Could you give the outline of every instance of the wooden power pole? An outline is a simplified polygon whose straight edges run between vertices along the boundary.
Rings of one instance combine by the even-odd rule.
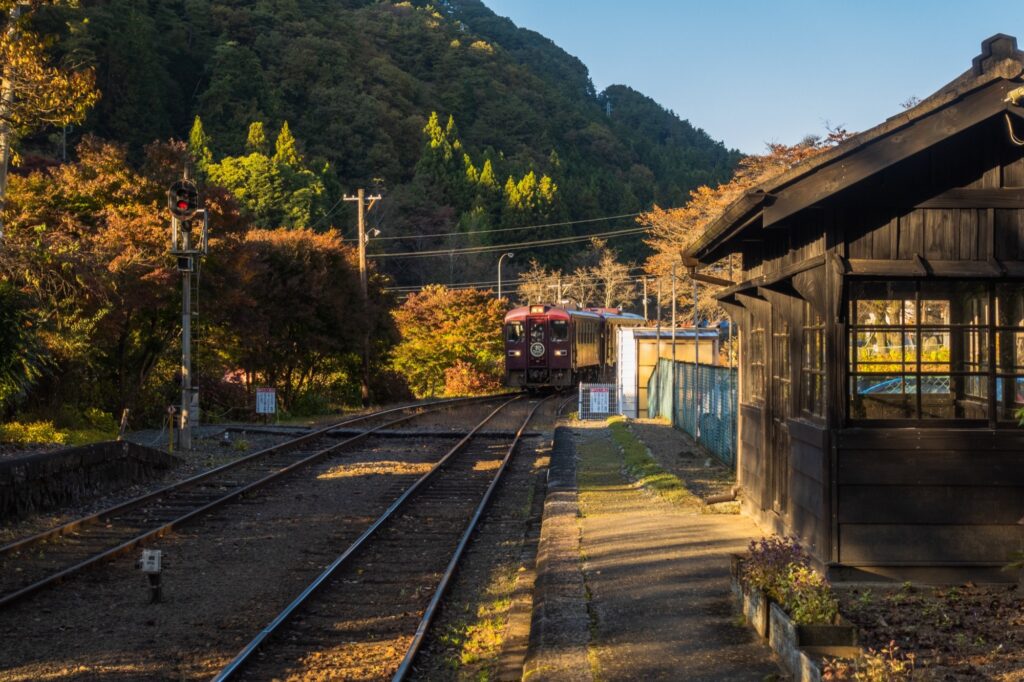
[[[357,203],[358,245],[358,254],[361,289],[365,311],[369,312],[368,279],[366,256],[366,247],[368,240],[365,227],[365,214],[375,203],[381,199],[381,195],[366,196],[364,188],[359,188],[355,196],[346,195],[342,198],[346,201],[353,201]],[[364,334],[362,354],[363,358],[363,369],[361,381],[361,398],[364,408],[370,405],[369,383],[370,379],[370,335],[369,318],[367,314],[367,327]]]

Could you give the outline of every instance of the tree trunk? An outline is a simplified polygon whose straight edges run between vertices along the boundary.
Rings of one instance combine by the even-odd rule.
[[[11,118],[14,102],[14,77],[12,64],[5,64],[3,70],[3,76],[0,85],[0,239],[2,239],[4,227],[3,216],[6,200],[7,177],[14,132],[11,123]],[[8,24],[6,31],[8,40],[13,43],[17,38],[18,22],[23,12],[24,6],[16,3],[10,10]]]

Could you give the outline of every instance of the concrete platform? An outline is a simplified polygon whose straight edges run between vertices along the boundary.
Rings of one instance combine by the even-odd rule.
[[[766,680],[783,675],[768,646],[753,636],[732,610],[729,588],[730,553],[744,550],[750,539],[762,536],[752,521],[741,516],[701,514],[699,508],[674,506],[637,488],[623,477],[621,455],[603,424],[558,430],[551,477],[542,531],[534,628],[524,677],[533,680]]]

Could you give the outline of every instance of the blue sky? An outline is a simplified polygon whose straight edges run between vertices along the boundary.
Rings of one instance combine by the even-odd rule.
[[[900,111],[900,104],[912,96],[924,98],[967,69],[985,37],[1001,32],[1016,36],[1024,47],[1024,0],[993,2],[899,0],[848,2],[704,0],[483,0],[497,14],[511,18],[517,25],[540,32],[585,63],[598,90],[617,82],[635,88],[732,147],[748,153],[762,152],[767,142],[794,143],[808,133],[823,134],[827,123],[859,132]]]

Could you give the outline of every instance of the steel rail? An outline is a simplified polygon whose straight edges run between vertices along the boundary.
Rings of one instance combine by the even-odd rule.
[[[399,667],[392,678],[392,682],[401,682],[410,671],[414,660],[419,651],[430,625],[452,578],[477,526],[487,509],[491,499],[521,439],[522,434],[538,409],[555,395],[542,399],[529,413],[517,432],[504,457],[496,473],[470,521],[462,535],[453,555],[418,626],[413,639]]]
[[[243,495],[278,479],[297,469],[324,458],[340,449],[357,442],[384,428],[442,409],[453,402],[476,402],[495,400],[494,395],[483,399],[455,399],[433,402],[426,405],[392,409],[367,415],[375,417],[401,410],[427,408],[423,411],[395,419],[367,430],[290,464],[259,479],[229,492],[186,513],[106,550],[91,556],[87,559],[16,590],[0,596],[0,608],[6,607],[83,570],[98,563],[109,560],[128,552],[149,540],[160,537],[178,527]],[[335,427],[331,426],[317,431],[321,435]],[[120,509],[124,512],[139,505],[133,504]],[[152,499],[153,495],[146,495],[146,500]],[[211,471],[224,471],[222,467]],[[161,489],[166,494],[170,489]],[[193,482],[196,477],[187,481]]]
[[[16,540],[0,547],[0,556],[64,535],[108,517],[125,512],[169,493],[201,482],[235,468],[272,454],[277,454],[302,445],[340,427],[379,417],[396,412],[412,409],[420,409],[462,401],[467,402],[496,399],[493,395],[485,398],[459,398],[428,402],[383,410],[343,420],[282,443],[268,447],[236,460],[130,500],[27,537]]]
[[[482,428],[496,415],[511,403],[521,399],[522,394],[503,403],[490,413],[456,444],[437,462],[398,497],[366,530],[323,570],[319,576],[311,583],[267,625],[213,678],[213,682],[222,682],[230,679],[242,669],[268,638],[272,635],[316,592],[359,550],[378,529],[401,509],[417,490],[433,477],[460,451],[468,444],[477,433]]]

